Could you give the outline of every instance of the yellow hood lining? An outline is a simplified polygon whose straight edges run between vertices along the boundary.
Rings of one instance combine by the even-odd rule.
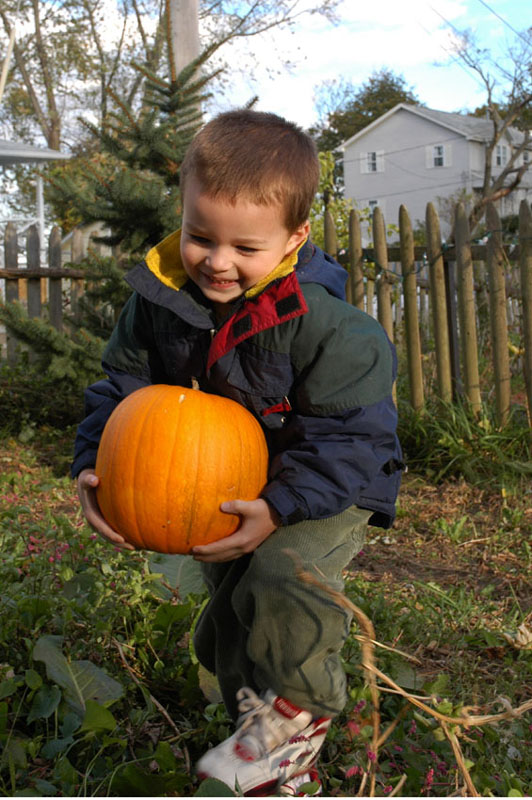
[[[165,285],[177,291],[184,285],[188,277],[181,260],[180,251],[181,230],[177,230],[168,236],[148,252],[145,261],[151,272]],[[290,253],[266,276],[245,292],[245,298],[252,298],[261,293],[268,284],[277,279],[284,277],[293,271],[298,259],[298,254],[306,239],[295,250]]]

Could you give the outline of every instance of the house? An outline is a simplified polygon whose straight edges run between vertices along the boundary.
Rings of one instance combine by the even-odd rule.
[[[423,107],[400,103],[345,142],[342,147],[346,198],[351,198],[358,209],[381,207],[386,223],[398,224],[399,207],[403,203],[407,208],[413,225],[425,219],[426,203],[433,202],[440,214],[443,237],[450,232],[451,222],[448,198],[472,197],[482,187],[486,144],[493,134],[493,125],[490,120],[473,116],[439,111]],[[532,169],[525,173],[519,187],[508,196],[498,201],[501,217],[517,213],[520,201],[526,197],[532,198]],[[523,133],[511,127],[493,154],[493,175],[497,176],[509,161],[513,147],[523,142]],[[529,149],[519,157],[515,167],[532,160],[532,142]]]

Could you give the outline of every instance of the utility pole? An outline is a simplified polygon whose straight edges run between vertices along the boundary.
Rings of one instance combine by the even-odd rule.
[[[200,55],[199,21],[199,0],[167,0],[167,10],[169,22],[170,65],[171,79],[174,80],[182,69]]]

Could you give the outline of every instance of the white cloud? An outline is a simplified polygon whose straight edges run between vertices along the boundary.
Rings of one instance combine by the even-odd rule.
[[[472,28],[477,31],[480,22],[490,16],[484,7],[475,0],[410,0],[400,3],[395,0],[374,0],[364,3],[359,0],[344,0],[339,13],[341,23],[334,26],[318,14],[300,17],[294,33],[277,28],[268,35],[234,43],[230,55],[231,63],[249,65],[249,73],[243,75],[237,70],[230,74],[226,97],[217,107],[226,107],[246,102],[255,93],[259,94],[258,108],[279,113],[307,126],[317,120],[313,99],[315,87],[326,79],[342,77],[360,86],[374,70],[386,67],[403,76],[424,103],[435,108],[452,111],[476,106],[484,102],[485,95],[477,77],[460,64],[452,60],[452,30],[448,23],[459,29]],[[491,17],[483,35],[490,45],[501,36],[502,23]],[[282,67],[279,54],[288,55],[294,64],[290,72]],[[513,0],[513,4],[526,4],[527,0]]]

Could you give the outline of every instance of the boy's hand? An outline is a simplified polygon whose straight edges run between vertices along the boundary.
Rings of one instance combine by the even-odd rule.
[[[233,560],[243,555],[254,551],[280,524],[274,509],[264,500],[260,498],[253,501],[245,501],[239,500],[224,502],[220,507],[223,512],[241,515],[242,521],[239,529],[233,534],[216,542],[207,545],[194,547],[191,552],[196,560],[204,562],[223,562]]]
[[[126,542],[123,537],[111,528],[105,520],[100,511],[97,500],[95,490],[99,482],[98,477],[92,469],[84,469],[79,475],[77,480],[78,494],[83,513],[89,524],[95,531],[118,547],[129,550],[135,550],[134,546]]]

